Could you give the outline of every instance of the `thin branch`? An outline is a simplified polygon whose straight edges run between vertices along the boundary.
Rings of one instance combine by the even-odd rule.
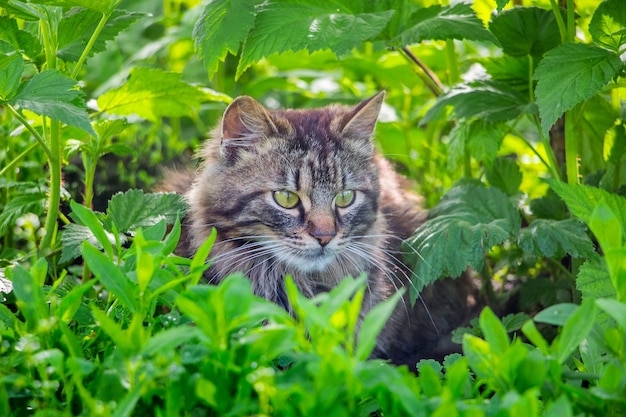
[[[424,81],[426,85],[433,93],[437,97],[441,95],[444,91],[444,87],[434,72],[429,68],[416,56],[411,52],[409,48],[405,46],[399,49],[404,55],[408,59],[420,68],[422,72],[417,72],[418,76]]]

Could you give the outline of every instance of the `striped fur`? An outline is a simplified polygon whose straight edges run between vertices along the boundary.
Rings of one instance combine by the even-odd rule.
[[[211,265],[206,275],[208,281],[215,284],[233,272],[244,272],[250,279],[256,294],[289,309],[284,289],[284,276],[291,275],[301,292],[308,296],[333,288],[345,277],[368,273],[368,287],[364,302],[364,313],[408,283],[409,270],[401,263],[401,244],[423,221],[425,214],[419,210],[418,198],[404,190],[401,179],[384,159],[375,152],[372,137],[376,121],[384,96],[382,92],[354,107],[332,105],[318,109],[269,111],[250,97],[239,97],[227,109],[222,120],[200,152],[202,164],[196,173],[169,173],[162,188],[184,193],[190,206],[180,247],[182,254],[192,256],[215,227],[218,236],[210,255]],[[407,301],[399,307],[379,339],[375,356],[391,358],[395,363],[411,363],[423,357],[438,357],[449,349],[443,337],[465,318],[466,291],[460,282],[446,280],[426,288],[421,302],[412,309]],[[282,208],[273,197],[273,192],[282,190],[296,193],[300,202],[291,209]],[[347,189],[355,192],[354,202],[346,207],[338,207],[335,197]]]

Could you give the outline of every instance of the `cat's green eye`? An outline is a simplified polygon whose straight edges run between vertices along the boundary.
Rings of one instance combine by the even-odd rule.
[[[335,205],[340,208],[345,208],[349,206],[354,202],[355,198],[355,191],[351,190],[344,190],[337,194],[335,198]]]
[[[297,194],[290,191],[285,190],[273,191],[273,197],[276,203],[280,206],[286,209],[290,209],[295,207],[299,203],[300,199]]]

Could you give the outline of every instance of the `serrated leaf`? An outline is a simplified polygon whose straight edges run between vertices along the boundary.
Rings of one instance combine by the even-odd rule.
[[[17,219],[28,213],[33,213],[40,216],[43,212],[46,199],[46,195],[41,192],[18,195],[14,197],[12,197],[4,207],[0,215],[0,236],[6,234],[9,228],[14,226]]]
[[[259,10],[254,27],[245,41],[236,75],[237,79],[251,64],[275,53],[304,50],[311,52],[324,49],[329,49],[338,55],[344,54],[363,42],[374,38],[381,32],[394,14],[394,10],[354,14],[339,2],[319,2],[315,3],[298,0],[286,0],[279,2],[267,2]]]
[[[520,57],[528,55],[538,58],[542,57],[546,52],[561,44],[561,38],[557,23],[553,12],[548,10],[536,7],[517,7],[505,11],[496,15],[491,22],[489,28],[498,40],[505,54],[516,57]]]
[[[407,261],[413,268],[413,280],[418,291],[441,276],[458,277],[469,265],[480,271],[486,254],[494,245],[500,244],[519,232],[521,221],[519,214],[506,195],[495,188],[487,188],[479,183],[467,183],[453,187],[431,211],[431,218],[421,226],[416,231],[405,243],[405,251],[407,255]]]
[[[163,71],[159,69],[140,68],[136,67],[131,70],[129,80],[121,87],[108,91],[97,99],[99,111],[125,116],[136,115],[151,121],[156,121],[163,117],[193,116],[199,110],[201,102],[204,96],[200,89],[180,80],[180,74]]]
[[[81,256],[81,246],[84,241],[88,241],[99,249],[103,249],[102,248],[92,231],[88,227],[74,223],[70,223],[64,226],[62,236],[61,234],[62,248],[61,257],[58,263],[63,264]]]
[[[495,159],[491,165],[487,167],[486,174],[486,178],[490,185],[499,189],[509,196],[513,196],[520,193],[519,187],[520,188],[522,181],[522,172],[514,159],[501,157]]]
[[[593,212],[597,204],[604,201],[613,212],[617,215],[622,231],[626,231],[626,198],[620,196],[599,188],[581,184],[571,185],[563,182],[551,180],[546,180],[554,191],[564,200],[570,211],[573,215],[583,220],[586,224],[590,224]]]
[[[32,3],[44,4],[54,6],[58,6],[66,8],[78,7],[92,9],[104,13],[110,12],[119,2],[118,0],[37,0]]]
[[[10,45],[4,41],[0,41],[0,102],[10,99],[18,88],[23,70],[24,66],[23,60],[20,54]]]
[[[255,21],[255,2],[248,0],[215,0],[207,4],[203,10],[202,14],[195,24],[192,36],[194,40],[195,47],[198,54],[211,77],[217,71],[219,61],[223,61],[228,53],[236,54],[239,50],[241,44],[246,38]]]
[[[10,100],[10,104],[16,104],[33,112],[81,129],[95,137],[96,133],[91,125],[83,99],[83,93],[76,89],[76,81],[63,75],[55,70],[47,70],[36,74],[28,81],[24,82],[17,94]]]
[[[452,6],[445,6],[435,5],[418,9],[411,17],[407,24],[408,28],[398,35],[389,44],[403,46],[418,43],[424,40],[444,40],[449,39],[482,41],[498,43],[492,34],[487,30],[470,5],[465,3],[459,3]]]
[[[178,214],[182,217],[186,209],[186,205],[180,196],[174,193],[164,193],[146,194],[141,190],[130,190],[124,193],[118,193],[111,198],[107,211],[108,216],[120,232],[126,232],[141,227],[153,226],[164,218],[168,224],[174,223]]]
[[[611,281],[606,263],[603,258],[597,256],[589,259],[580,267],[576,279],[576,287],[581,293],[582,299],[615,298],[616,292]]]
[[[41,44],[37,38],[28,32],[18,28],[17,21],[6,16],[0,16],[0,40],[5,41],[11,45],[17,50],[21,50],[29,57],[34,59],[42,50]]]
[[[523,114],[533,114],[537,111],[528,99],[506,84],[498,82],[476,82],[457,87],[441,95],[433,107],[428,110],[423,119],[423,123],[443,118],[446,114],[446,108],[452,106],[452,114],[446,115],[448,119],[478,118],[486,121],[497,122],[512,120]]]
[[[581,44],[570,44],[562,45],[548,52],[540,62],[535,72],[534,77],[537,81],[535,92],[536,101],[541,119],[542,131],[547,136],[550,129],[564,112],[571,109],[577,104],[589,99],[602,90],[619,73],[622,64],[619,56],[612,52],[598,47]]]
[[[587,258],[593,256],[595,252],[593,243],[587,235],[586,227],[582,223],[576,219],[557,220],[545,219],[535,219],[525,228],[520,231],[518,238],[518,245],[527,252],[543,257],[553,258],[558,260],[568,254],[576,258],[582,257]]]
[[[622,0],[605,0],[598,5],[589,24],[589,31],[595,43],[606,48],[610,49],[615,52],[619,51],[622,45],[626,44],[626,33],[623,28],[626,24],[626,9]]]
[[[91,37],[95,28],[102,18],[102,13],[96,10],[82,9],[72,9],[66,14],[63,17],[59,23],[58,34],[58,56],[65,61],[70,62],[77,62]],[[127,28],[138,19],[147,15],[144,13],[132,12],[121,10],[116,10],[110,16],[89,52],[89,57],[105,50],[107,41],[113,40],[119,33]]]
[[[452,169],[456,168],[467,152],[474,158],[481,163],[490,166],[496,155],[506,132],[506,125],[499,123],[494,123],[480,119],[460,123],[456,125],[450,133],[448,162]]]

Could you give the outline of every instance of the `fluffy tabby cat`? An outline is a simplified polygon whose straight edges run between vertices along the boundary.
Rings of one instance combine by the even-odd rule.
[[[369,274],[363,313],[401,287],[409,284],[410,271],[402,262],[401,244],[422,222],[425,215],[418,207],[418,198],[402,189],[402,180],[375,150],[372,137],[384,96],[383,91],[353,107],[333,105],[317,109],[297,110],[268,110],[252,98],[243,95],[232,102],[198,156],[204,161],[197,172],[169,172],[162,189],[183,193],[190,206],[178,252],[191,256],[215,228],[218,236],[210,255],[212,264],[205,276],[210,283],[217,283],[232,272],[244,272],[250,279],[256,294],[289,309],[284,289],[284,275],[291,275],[301,292],[309,296],[331,289],[347,276],[358,276],[364,272]],[[440,358],[454,349],[450,342],[449,332],[467,319],[467,289],[464,281],[447,279],[426,287],[413,309],[406,296],[379,337],[374,356],[412,367],[421,358]]]

